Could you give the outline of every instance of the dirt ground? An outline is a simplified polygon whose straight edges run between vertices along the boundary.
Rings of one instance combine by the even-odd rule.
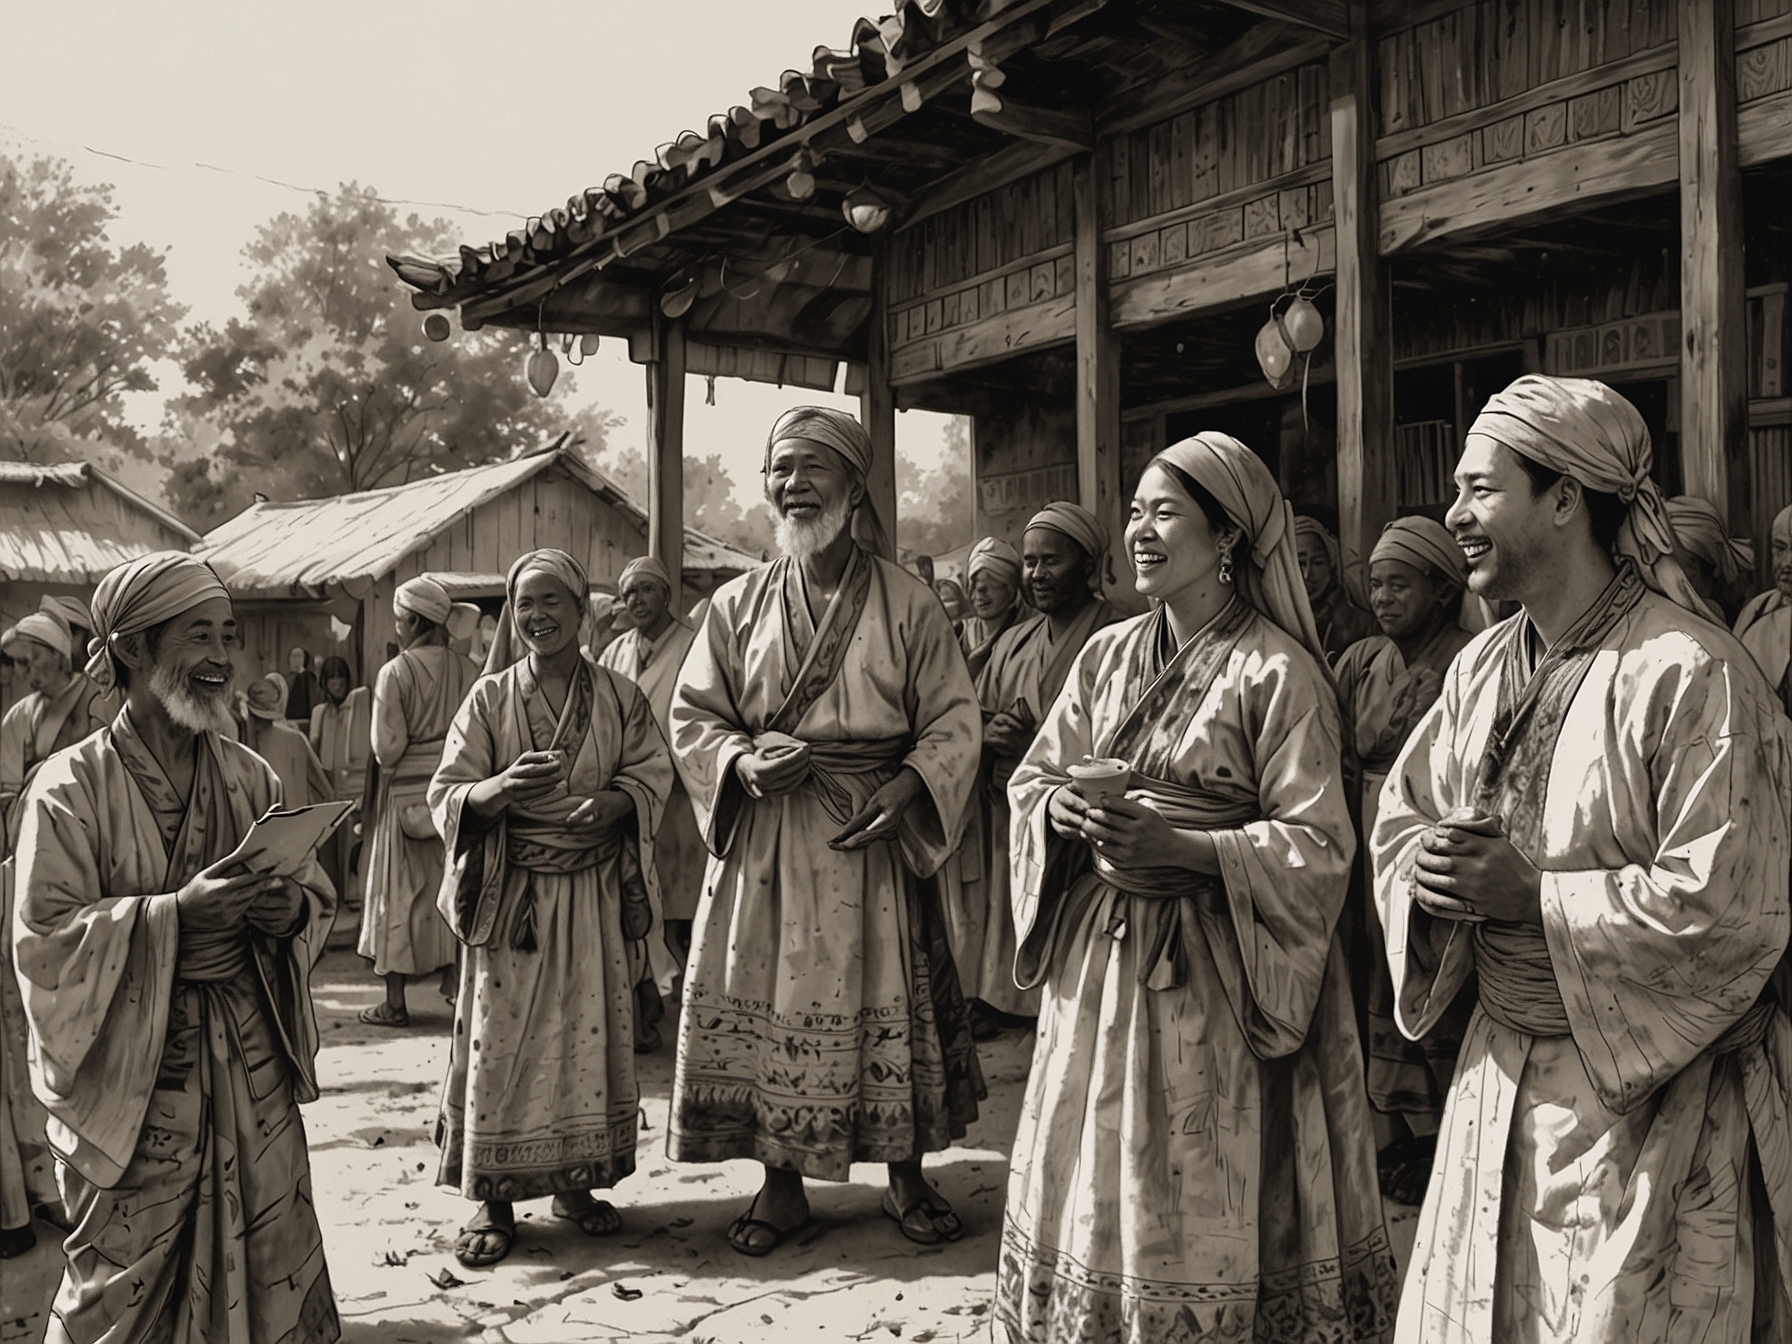
[[[365,964],[346,950],[328,953],[313,983],[323,1041],[319,1064],[324,1095],[305,1109],[314,1187],[347,1344],[665,1342],[708,1344],[774,1340],[871,1341],[948,1344],[987,1340],[1009,1150],[1032,1048],[1032,1034],[1010,1032],[979,1050],[991,1095],[962,1143],[928,1160],[929,1171],[968,1227],[962,1242],[934,1248],[913,1247],[880,1212],[883,1168],[858,1166],[846,1185],[810,1184],[812,1224],[772,1256],[754,1261],[730,1250],[722,1231],[757,1189],[760,1168],[745,1161],[713,1167],[674,1165],[663,1157],[674,1040],[640,1061],[644,1121],[636,1173],[612,1193],[625,1225],[614,1238],[592,1239],[549,1215],[547,1200],[519,1206],[519,1243],[506,1263],[487,1271],[467,1271],[452,1258],[453,1236],[473,1205],[434,1183],[438,1155],[432,1141],[450,1014],[428,981],[411,986],[412,1027],[405,1033],[363,1026],[354,1015],[381,995]],[[55,1232],[40,1226],[39,1249],[0,1268],[0,1344],[41,1342],[61,1262]],[[1389,1206],[1391,1227],[1402,1264],[1411,1240],[1415,1211]]]

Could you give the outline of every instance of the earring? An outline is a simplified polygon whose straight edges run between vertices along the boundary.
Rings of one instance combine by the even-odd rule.
[[[1218,580],[1222,585],[1230,585],[1233,581],[1232,553],[1234,542],[1232,538],[1228,537],[1220,543],[1218,549],[1219,553]]]

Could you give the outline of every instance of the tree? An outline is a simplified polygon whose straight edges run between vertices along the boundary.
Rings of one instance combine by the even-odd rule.
[[[173,351],[184,309],[168,296],[163,254],[141,244],[115,250],[108,242],[107,227],[117,216],[109,186],[76,186],[69,162],[51,157],[19,162],[0,153],[0,457],[39,462],[111,457],[120,452],[147,456],[147,444],[125,418],[123,394],[156,390],[150,366]]]
[[[531,336],[497,329],[463,332],[433,343],[382,259],[390,252],[444,253],[456,242],[447,221],[404,218],[369,190],[349,183],[301,215],[283,213],[262,227],[245,252],[256,273],[238,292],[248,311],[220,329],[202,324],[188,334],[183,370],[195,391],[177,402],[175,412],[215,424],[222,438],[210,459],[171,463],[170,495],[197,525],[210,525],[246,506],[256,491],[277,499],[307,498],[403,483],[421,476],[504,458],[559,431],[567,415],[564,394],[573,380],[563,371],[553,398],[536,398],[522,376]]]
[[[719,453],[700,458],[686,455],[683,466],[683,524],[751,554],[762,554],[771,543],[775,524],[769,506],[762,501],[743,509],[735,493],[736,486]],[[633,446],[591,454],[592,463],[643,507],[648,501],[648,467],[643,450]]]
[[[899,538],[902,549],[935,556],[971,542],[975,529],[975,484],[971,469],[970,420],[955,415],[946,427],[945,449],[938,467],[924,471],[899,450],[897,459]]]

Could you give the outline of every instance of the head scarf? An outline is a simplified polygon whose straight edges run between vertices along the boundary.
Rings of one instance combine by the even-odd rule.
[[[73,597],[45,595],[40,602],[40,611],[60,620],[72,630],[77,629],[88,631],[93,630],[93,617],[87,606]]]
[[[114,641],[120,637],[138,634],[174,618],[208,600],[231,596],[212,566],[183,552],[166,551],[149,554],[113,569],[99,582],[91,606],[94,636],[88,647],[91,657],[85,672],[103,690],[109,691],[118,683]]]
[[[670,573],[664,564],[658,559],[652,556],[641,556],[630,560],[623,570],[617,582],[618,593],[626,592],[631,579],[639,577],[651,578],[662,584],[669,593],[672,585]]]
[[[449,615],[445,623],[450,638],[457,641],[469,641],[477,631],[481,615],[480,610],[476,604],[456,602],[452,604]]]
[[[1729,535],[1715,507],[1709,501],[1685,495],[1667,499],[1666,508],[1673,533],[1685,550],[1705,561],[1725,584],[1733,583],[1739,575],[1754,568],[1754,554],[1751,542]]]
[[[439,626],[446,623],[452,611],[453,603],[443,587],[434,580],[419,576],[399,585],[394,594],[393,601],[395,614],[406,611],[430,621]]]
[[[1019,588],[1023,572],[1021,557],[1012,545],[996,537],[988,536],[978,541],[970,551],[966,567],[967,581],[972,581],[982,570],[991,570],[1012,587]]]
[[[1467,560],[1448,529],[1430,518],[1410,517],[1398,519],[1386,525],[1370,556],[1370,563],[1388,559],[1400,560],[1419,569],[1434,572],[1462,595],[1457,622],[1458,628],[1476,633],[1492,623],[1485,603],[1466,592],[1468,571]]]
[[[1306,647],[1329,678],[1326,656],[1300,574],[1296,551],[1294,514],[1264,462],[1241,442],[1221,432],[1207,431],[1166,448],[1158,458],[1180,469],[1207,490],[1241,532],[1250,549],[1247,556],[1234,555],[1234,576],[1240,597]]]
[[[68,627],[57,617],[41,611],[24,616],[16,625],[8,628],[0,639],[0,650],[11,656],[16,639],[28,638],[59,652],[63,657],[73,659],[73,637]]]
[[[781,441],[800,439],[821,444],[839,455],[867,486],[873,463],[873,448],[870,435],[858,419],[845,412],[817,406],[798,406],[786,411],[777,419],[767,439],[764,470],[769,474],[773,449]],[[888,543],[890,532],[878,515],[867,488],[852,521],[853,536],[861,548],[880,555],[894,554]]]
[[[1650,436],[1642,416],[1630,402],[1607,385],[1596,380],[1526,374],[1493,396],[1468,430],[1467,439],[1485,438],[1598,492],[1615,494],[1629,506],[1614,547],[1615,555],[1633,559],[1648,586],[1691,611],[1715,620],[1720,619],[1694,591],[1673,555],[1674,534],[1662,493],[1649,475],[1652,456]]]
[[[245,693],[249,713],[265,721],[275,721],[283,718],[288,696],[288,686],[284,677],[277,673],[270,672],[258,678],[249,685]]]
[[[517,590],[523,578],[530,572],[543,572],[552,577],[574,597],[581,614],[581,626],[590,594],[590,586],[586,572],[576,559],[565,551],[553,548],[544,548],[522,554],[511,566],[506,579],[506,603],[496,636],[487,652],[483,672],[488,675],[501,671],[518,661],[527,653],[527,647],[515,625],[514,607]]]
[[[1104,574],[1109,581],[1114,579],[1109,548],[1109,535],[1107,529],[1092,512],[1075,503],[1064,501],[1056,501],[1048,504],[1031,518],[1024,529],[1045,528],[1056,531],[1078,544],[1093,561],[1090,579],[1091,589],[1101,592]]]

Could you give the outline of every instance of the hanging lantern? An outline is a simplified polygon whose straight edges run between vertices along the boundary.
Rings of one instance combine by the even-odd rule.
[[[539,347],[530,354],[526,363],[526,378],[536,395],[545,398],[549,393],[556,379],[558,370],[558,360],[548,346],[546,333],[539,333]]]
[[[889,203],[867,185],[862,185],[846,195],[842,204],[842,212],[846,220],[854,229],[863,234],[871,234],[881,231],[889,222],[891,211]]]
[[[435,343],[447,340],[451,333],[451,324],[446,315],[439,312],[432,312],[424,319],[423,330],[428,339]]]
[[[659,302],[662,312],[666,317],[676,319],[687,313],[694,303],[698,290],[698,278],[695,273],[686,273],[682,281],[676,280],[662,292]]]
[[[818,162],[809,145],[805,144],[798,149],[791,162],[791,169],[785,181],[786,190],[794,200],[805,200],[813,196],[816,189],[814,172]]]
[[[1264,375],[1271,385],[1279,389],[1287,385],[1288,377],[1292,371],[1295,352],[1280,318],[1273,316],[1258,332],[1255,339],[1255,352]]]
[[[1293,349],[1302,353],[1314,351],[1322,340],[1325,328],[1323,318],[1314,304],[1303,295],[1297,294],[1281,318],[1282,325]]]

